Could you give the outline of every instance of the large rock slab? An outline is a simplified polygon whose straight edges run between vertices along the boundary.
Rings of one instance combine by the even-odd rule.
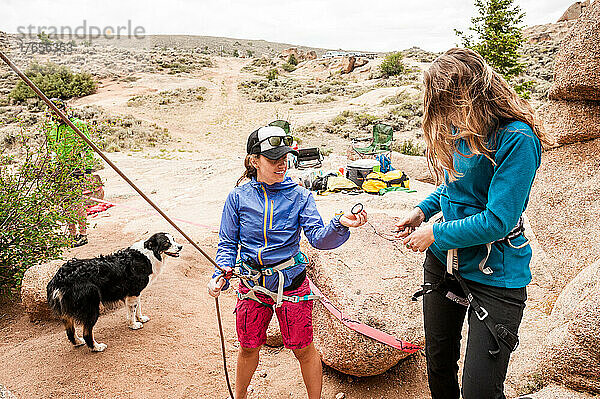
[[[527,212],[532,228],[542,248],[547,254],[552,267],[549,271],[552,275],[553,284],[557,294],[585,267],[596,262],[600,245],[600,186],[600,138],[588,142],[567,145],[543,152],[542,161],[531,191]]]
[[[600,100],[600,1],[595,1],[585,9],[563,42],[555,58],[555,75],[554,84],[549,93],[550,99],[592,100],[596,101]]]
[[[420,288],[423,279],[422,266],[424,255],[407,250],[400,242],[391,242],[375,234],[373,226],[366,225],[361,228],[352,230],[350,239],[341,247],[331,251],[321,251],[306,247],[302,248],[312,261],[307,270],[309,277],[329,300],[350,319],[358,321],[416,345],[424,345],[421,303],[411,301],[411,295]],[[409,355],[409,354],[376,341],[348,328],[330,314],[321,303],[316,302],[313,312],[314,326],[314,343],[324,363],[343,373],[358,376],[373,376],[384,372]],[[384,214],[370,214],[370,222],[380,234],[391,231],[394,219]],[[407,213],[421,198],[404,195],[404,203],[396,203],[397,208],[405,208]]]
[[[28,269],[25,273],[22,281],[21,296],[21,300],[25,310],[31,321],[48,320],[57,319],[56,314],[47,306],[47,285],[60,267],[64,264],[64,260],[56,260],[50,262],[34,266]]]
[[[597,396],[586,393],[578,392],[574,391],[562,386],[554,385],[550,385],[533,394],[525,395],[524,398],[539,399],[590,399],[597,398]]]
[[[427,158],[423,156],[411,156],[399,153],[400,152],[392,152],[391,161],[394,168],[404,171],[411,180],[417,180],[431,184],[435,184],[435,180],[430,171],[428,165]]]
[[[600,260],[586,268],[573,279],[565,288],[558,298],[552,313],[553,320],[557,326],[550,333],[545,340],[546,350],[545,372],[548,377],[572,389],[600,394]]]
[[[577,101],[551,100],[542,107],[538,111],[543,121],[545,129],[553,135],[559,145],[569,144],[594,139],[600,137],[600,102],[590,101]],[[600,70],[600,63],[597,68]]]

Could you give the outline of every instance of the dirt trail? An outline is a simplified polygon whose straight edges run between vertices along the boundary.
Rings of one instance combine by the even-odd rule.
[[[213,269],[191,246],[184,243],[182,258],[168,261],[165,272],[142,294],[142,307],[151,320],[139,331],[130,330],[125,324],[125,308],[117,309],[102,316],[95,327],[96,339],[109,345],[105,353],[91,353],[85,348],[72,349],[59,322],[30,323],[18,305],[0,305],[0,382],[20,398],[226,398],[214,301],[206,293],[206,283]],[[240,70],[247,61],[217,57],[217,67],[204,70],[198,76],[179,78],[161,75],[144,75],[137,85],[119,82],[103,86],[97,94],[78,100],[74,105],[100,104],[112,113],[127,113],[167,127],[176,140],[165,153],[155,150],[136,153],[114,153],[109,155],[135,182],[172,216],[192,222],[180,225],[212,255],[216,252],[217,230],[224,199],[241,172],[246,137],[252,129],[274,119],[302,113],[306,119],[321,112],[337,112],[347,105],[345,101],[325,105],[309,105],[297,110],[286,109],[287,104],[260,104],[248,101],[237,90],[237,84],[248,76]],[[174,230],[150,209],[111,169],[99,171],[106,185],[106,198],[121,204],[89,220],[89,245],[69,251],[67,257],[89,257],[107,253],[126,246],[153,232]],[[324,398],[334,398],[337,393],[345,392],[347,398],[427,398],[423,359],[420,355],[378,377],[358,379],[344,376],[326,367],[324,379]],[[261,361],[252,383],[250,398],[306,398],[297,362],[289,350],[265,348],[261,353]],[[165,88],[207,86],[206,101],[193,106],[175,106],[167,112],[149,108],[127,107],[126,100],[131,96]],[[231,290],[220,299],[224,326],[230,375],[235,378],[237,342],[232,311],[236,300]],[[365,194],[352,198],[336,195],[318,199],[319,210],[327,221],[337,209],[347,209],[356,201],[375,205],[372,199]]]

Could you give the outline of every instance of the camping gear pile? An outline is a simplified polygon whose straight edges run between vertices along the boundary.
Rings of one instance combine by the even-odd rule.
[[[299,184],[322,195],[332,192],[340,192],[346,194],[357,194],[363,192],[374,194],[383,195],[391,191],[402,191],[410,193],[417,191],[410,189],[410,179],[403,171],[395,170],[391,164],[391,145],[393,138],[393,127],[383,123],[375,123],[373,126],[371,143],[365,147],[357,147],[354,142],[352,146],[353,151],[359,155],[360,159],[348,163],[345,168],[341,167],[338,171],[325,172],[321,170],[323,158],[324,158],[318,147],[301,148],[294,142],[293,148],[298,151],[298,156],[288,154],[288,169],[295,168],[302,171],[298,176]],[[268,125],[273,126],[278,126],[285,130],[286,134],[290,134],[290,126],[288,122],[283,120],[275,120]]]

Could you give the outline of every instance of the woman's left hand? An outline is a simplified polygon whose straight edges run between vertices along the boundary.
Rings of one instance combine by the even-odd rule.
[[[343,226],[350,227],[359,227],[363,225],[367,222],[367,214],[365,210],[363,210],[356,214],[350,214],[348,215],[344,214],[340,217],[339,221]]]
[[[433,232],[433,225],[426,225],[418,228],[407,237],[403,240],[403,244],[408,248],[415,252],[419,251],[424,252],[435,240]]]

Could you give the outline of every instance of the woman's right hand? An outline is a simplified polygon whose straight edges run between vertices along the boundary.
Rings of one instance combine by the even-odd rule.
[[[395,225],[396,229],[396,238],[402,238],[406,237],[413,232],[416,228],[420,226],[423,221],[425,220],[425,216],[423,212],[419,207],[415,207],[407,216],[402,219]]]
[[[207,287],[209,295],[210,295],[216,298],[219,296],[222,289],[228,280],[232,277],[233,273],[233,269],[230,267],[223,267],[222,269],[226,275],[220,274],[212,278],[209,282]]]
[[[219,296],[222,289],[226,282],[225,277],[224,279],[223,275],[218,275],[210,280],[208,284],[208,294],[216,298]]]

